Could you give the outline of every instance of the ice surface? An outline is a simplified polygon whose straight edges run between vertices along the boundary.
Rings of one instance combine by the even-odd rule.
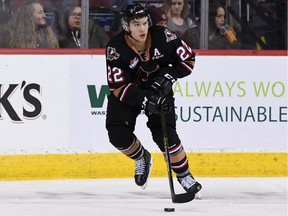
[[[143,190],[135,184],[133,178],[129,179],[104,179],[82,180],[54,180],[32,181],[0,181],[0,215],[3,216],[133,216],[158,216],[163,215],[194,216],[287,216],[287,178],[196,178],[203,186],[201,193],[202,199],[196,199],[191,202],[183,204],[173,204],[171,201],[168,180],[167,178],[150,178],[146,190]],[[174,180],[176,193],[182,193],[183,191],[176,180]],[[164,212],[164,208],[175,208],[175,212]]]

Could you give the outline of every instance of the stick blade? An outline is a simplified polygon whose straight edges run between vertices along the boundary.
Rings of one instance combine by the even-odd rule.
[[[181,194],[173,194],[172,197],[172,202],[175,203],[186,203],[192,201],[195,197],[196,196],[190,193],[183,193]]]

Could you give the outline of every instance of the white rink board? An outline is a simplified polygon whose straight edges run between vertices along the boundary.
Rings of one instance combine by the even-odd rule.
[[[6,108],[0,103],[1,118],[0,123],[1,138],[0,145],[0,153],[51,152],[115,152],[114,148],[109,142],[105,126],[105,113],[107,98],[103,92],[107,86],[105,66],[105,56],[98,55],[19,55],[15,64],[16,55],[0,55],[0,79],[1,89],[0,96],[5,102],[11,104],[21,121],[17,123],[10,118]],[[195,70],[190,76],[178,81],[174,87],[177,108],[176,110],[179,135],[186,150],[191,151],[270,151],[283,152],[287,151],[287,56],[264,57],[260,56],[198,56]],[[28,103],[23,95],[25,86],[32,83],[42,86],[40,93],[31,89],[29,99],[40,103],[42,107],[41,114],[31,119],[26,119],[23,115],[23,108],[32,113],[36,107]],[[136,134],[145,146],[152,151],[158,150],[150,137],[150,133],[146,127],[146,117],[142,114],[138,119]],[[88,90],[88,86],[95,90],[98,107],[91,107]],[[237,111],[242,110],[241,120],[237,120],[235,116],[231,120],[229,112],[232,108]],[[5,94],[10,84],[19,84],[18,88],[5,99]],[[258,115],[258,108],[262,114]]]
[[[183,142],[188,143],[188,150],[204,149],[208,150],[239,151],[256,151],[260,150],[267,151],[287,151],[287,71],[287,57],[276,57],[228,56],[224,57],[218,56],[207,56],[203,57],[199,57],[194,71],[192,75],[179,81],[181,84],[175,87],[175,95],[177,99],[177,112],[178,116],[182,115],[183,121],[179,120],[179,133],[183,134]],[[242,110],[241,120],[235,117],[231,118],[231,108],[237,111]],[[199,91],[201,85],[205,87],[206,91]],[[190,134],[189,138],[184,134]],[[190,120],[189,117],[189,106],[190,108]]]
[[[69,148],[69,88],[69,83],[70,59],[66,57],[62,56],[28,55],[0,55],[0,81],[1,89],[0,96],[2,100],[0,104],[0,113],[2,117],[0,120],[0,131],[1,135],[0,148],[0,152],[5,153],[15,152],[19,153],[32,152],[40,152],[50,151],[56,149],[65,149]],[[31,89],[29,94],[33,95],[42,106],[41,113],[35,117],[27,119],[23,113],[23,108],[31,112],[36,109],[35,106],[28,103],[24,96],[26,87],[30,85],[40,85],[40,92]],[[17,114],[20,120],[16,121],[8,115],[12,108],[5,108],[2,103],[7,103],[7,100]],[[13,84],[18,85],[12,93],[3,101],[8,88]]]

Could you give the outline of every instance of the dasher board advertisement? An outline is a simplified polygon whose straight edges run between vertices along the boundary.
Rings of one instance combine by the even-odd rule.
[[[107,85],[105,55],[82,55],[0,55],[0,153],[20,153],[97,152],[115,152],[115,148],[110,144],[105,127],[106,108],[109,89]],[[283,152],[287,151],[287,56],[203,56],[197,56],[195,69],[191,75],[176,82],[173,87],[176,103],[177,128],[183,145],[187,151],[233,151],[237,152],[248,151],[272,151]],[[146,118],[143,114],[138,117],[135,133],[144,145],[151,151],[159,151],[151,139],[151,135],[146,126]]]

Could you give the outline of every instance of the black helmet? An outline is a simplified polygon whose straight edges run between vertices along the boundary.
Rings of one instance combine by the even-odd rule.
[[[138,3],[134,3],[136,4],[127,5],[127,7],[122,11],[121,12],[121,23],[122,27],[125,31],[129,32],[128,25],[129,27],[129,22],[134,19],[140,19],[138,18],[148,17],[148,21],[150,25],[151,23],[151,19],[149,14],[145,8],[140,4]]]

